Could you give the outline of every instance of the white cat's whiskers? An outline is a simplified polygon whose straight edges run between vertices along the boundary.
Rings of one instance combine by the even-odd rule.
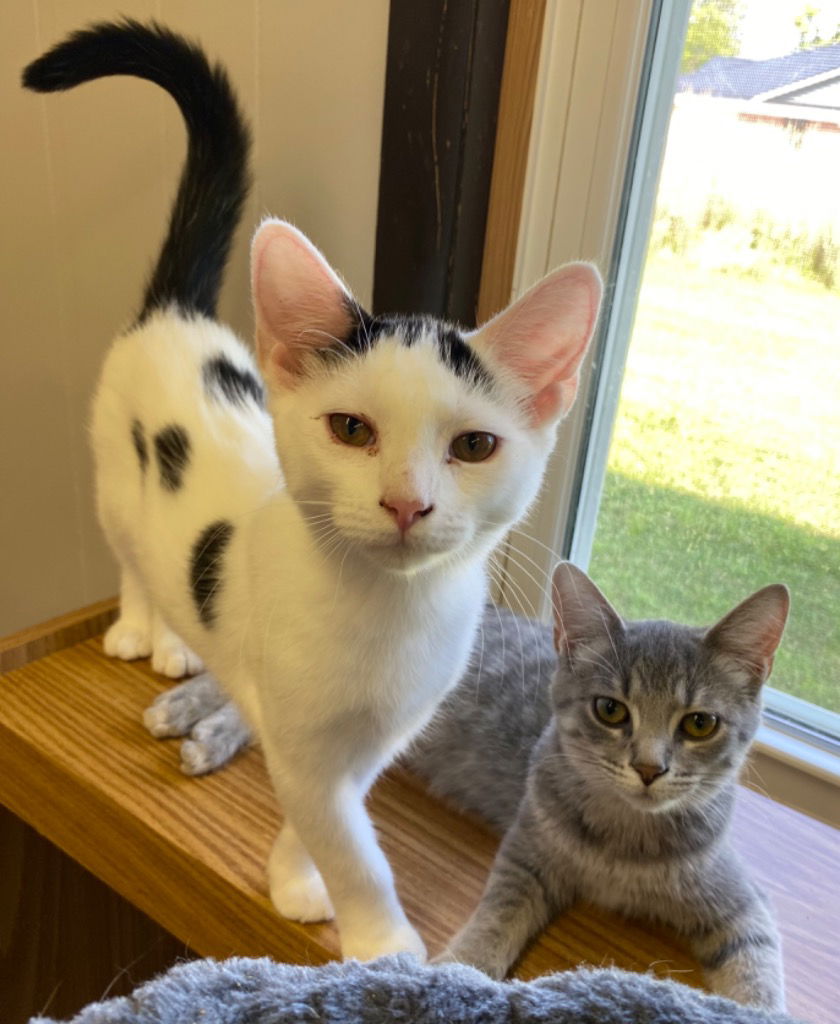
[[[347,544],[348,552],[352,543],[334,526],[325,529],[322,534],[315,538],[317,549],[325,560],[332,559],[340,551],[343,544]]]
[[[524,550],[517,545],[515,538],[521,537],[530,544],[534,544],[550,554],[558,562],[564,560],[564,556],[551,547],[530,534],[519,531],[510,533],[506,539],[507,544],[515,548],[521,554],[525,555]],[[525,556],[542,572],[548,577],[551,573],[545,573],[545,570],[530,556]]]
[[[519,642],[519,674],[522,694],[526,688],[526,670],[524,670],[524,648],[522,642],[522,634],[519,625],[518,616],[513,620],[516,625],[516,636]],[[494,605],[499,622],[499,627],[502,632],[502,637],[504,640],[504,627],[502,623],[501,613],[497,605]],[[496,578],[493,569],[491,569],[491,577],[497,585],[501,588],[501,580]],[[516,597],[512,593],[510,597]]]
[[[522,619],[525,619],[534,639],[538,641],[537,626],[532,617],[528,616],[521,590],[512,579],[507,578],[507,582],[513,586],[507,596],[514,606],[513,611],[522,613],[514,618],[519,645],[520,681],[523,699],[527,691],[527,686],[525,656],[525,647],[521,624]],[[501,581],[495,580],[498,586]],[[494,570],[490,568],[491,576]],[[537,642],[535,646],[539,646]]]
[[[331,615],[335,610],[342,582],[343,569],[348,556],[352,548],[352,544],[348,540],[346,543],[346,549],[340,563],[333,600],[330,611]],[[340,552],[340,545],[336,550]]]
[[[332,514],[326,513],[315,517],[304,517],[311,535],[316,538],[331,530],[337,531]]]
[[[551,570],[548,571],[521,547],[520,548],[510,536],[507,542],[506,550],[508,554],[514,553],[520,558],[525,560],[533,566],[539,577],[541,577],[548,583],[551,578]],[[553,554],[558,561],[562,560],[560,555],[556,554],[553,550],[546,545],[540,545]]]
[[[510,589],[509,598],[517,600],[517,605],[523,616],[528,620],[534,641],[534,645],[538,652],[538,671],[541,678],[542,668],[543,663],[539,633],[538,619],[533,605],[528,599],[523,587],[509,574],[505,574],[505,581]],[[530,578],[538,586],[538,581],[521,565],[511,549],[508,553],[509,559],[513,565]],[[526,608],[526,603],[531,606]]]
[[[579,656],[584,653],[589,664],[600,667],[609,675],[613,675],[617,672],[617,668],[619,661],[612,662],[593,645],[581,642],[577,646],[576,650]],[[618,660],[618,657],[613,644],[613,649]]]
[[[303,511],[302,514],[302,518],[309,524],[316,524],[325,520],[333,520],[333,515],[332,511],[311,513]]]
[[[475,675],[474,695],[474,699],[477,704],[479,699],[481,679],[484,663],[485,641],[484,619],[483,614],[480,620],[478,629],[480,641],[478,664]]]

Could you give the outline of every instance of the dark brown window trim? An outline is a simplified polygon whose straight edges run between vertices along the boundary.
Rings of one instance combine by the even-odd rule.
[[[373,307],[375,312],[427,312],[471,326],[476,320],[510,0],[391,0],[390,10],[376,245]]]

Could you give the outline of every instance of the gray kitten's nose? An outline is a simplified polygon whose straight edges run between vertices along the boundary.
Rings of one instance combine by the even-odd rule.
[[[668,765],[634,763],[632,766],[641,778],[645,786],[650,786],[654,780],[668,771]]]

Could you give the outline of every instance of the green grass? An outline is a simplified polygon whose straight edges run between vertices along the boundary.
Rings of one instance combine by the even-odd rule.
[[[772,679],[777,687],[840,713],[840,295],[789,273],[767,280],[717,271],[660,252],[648,263],[613,442],[591,566],[592,576],[628,617],[667,617],[694,623],[711,623],[758,586],[775,581],[787,582],[793,593],[792,615]]]

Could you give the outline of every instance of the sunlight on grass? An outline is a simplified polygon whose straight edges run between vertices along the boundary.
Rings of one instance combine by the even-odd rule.
[[[695,262],[660,251],[648,262],[621,400],[591,566],[593,577],[630,617],[661,616],[708,624],[760,585],[779,580],[791,585],[794,610],[772,681],[779,688],[840,712],[840,388],[840,295],[814,283],[785,274],[766,281],[708,270]]]
[[[713,274],[659,254],[648,264],[609,465],[611,471],[714,498],[732,501],[840,537],[840,296],[808,282],[780,287]]]

